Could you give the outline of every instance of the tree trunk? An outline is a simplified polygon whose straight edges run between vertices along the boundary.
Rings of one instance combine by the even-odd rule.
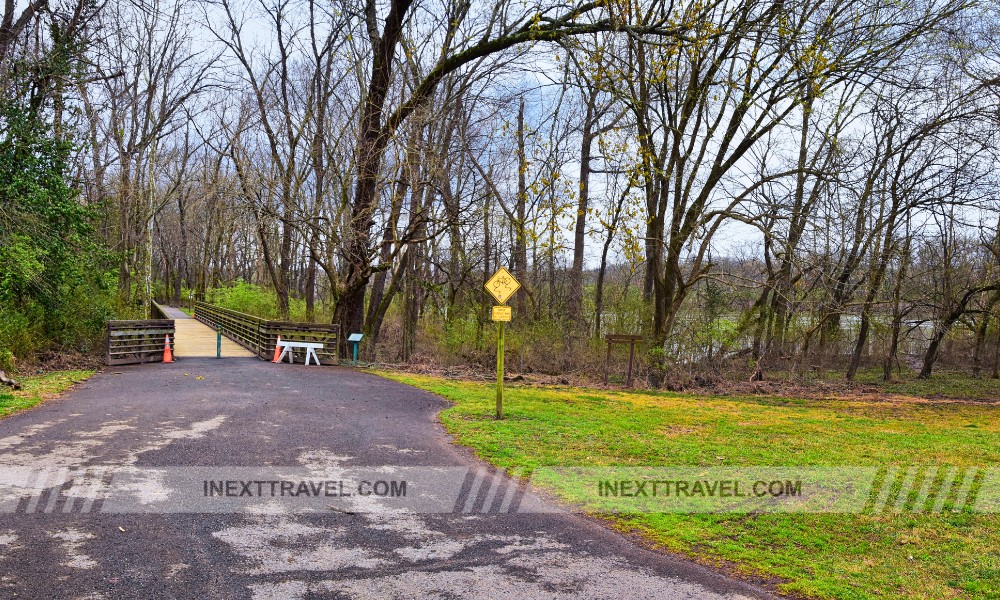
[[[316,287],[317,264],[310,250],[310,255],[308,258],[308,263],[305,282],[305,290],[306,319],[308,323],[315,323],[315,309]]]
[[[527,263],[526,214],[527,188],[526,177],[528,166],[525,147],[524,112],[525,104],[523,97],[520,102],[517,123],[518,186],[515,211],[517,221],[514,225],[513,256],[514,275],[523,285],[527,283]],[[516,294],[515,299],[516,313],[526,318],[525,308],[527,305],[524,294]]]
[[[967,290],[957,304],[947,315],[936,330],[924,357],[922,368],[918,376],[922,380],[930,377],[934,365],[937,359],[940,345],[952,326],[966,311],[969,302],[978,294],[987,291],[995,291],[1000,288],[1000,283]]]
[[[406,14],[412,0],[392,0],[381,36],[375,40],[371,76],[366,97],[362,106],[356,151],[356,175],[347,254],[348,267],[344,294],[335,311],[334,321],[340,323],[348,332],[360,332],[363,328],[365,296],[371,273],[369,236],[374,223],[374,213],[377,202],[377,184],[383,154],[390,140],[390,132],[381,124],[384,105],[392,82],[393,57],[401,35]]]
[[[867,303],[861,314],[858,337],[846,375],[847,381],[853,381],[860,365],[861,358],[867,339],[870,328],[870,317]]]
[[[775,293],[772,297],[775,323],[774,334],[777,338],[779,354],[788,354],[786,345],[789,326],[794,317],[792,313],[794,304],[792,273],[799,244],[806,225],[807,216],[806,203],[806,168],[809,160],[808,145],[810,130],[810,118],[813,102],[812,94],[807,91],[802,107],[802,114],[799,151],[793,204],[790,217],[788,236],[781,255],[781,261],[777,276]],[[805,86],[808,91],[812,88],[812,82],[807,81]]]
[[[981,323],[977,327],[973,357],[973,376],[977,378],[980,377],[983,365],[983,356],[985,352],[986,342],[993,309],[1000,300],[1000,294],[995,293],[991,297],[984,310]]]
[[[994,352],[993,367],[991,375],[991,378],[996,379],[1000,379],[1000,324],[998,324]]]
[[[488,193],[484,198],[483,205],[483,222],[482,220],[484,241],[483,248],[483,269],[482,284],[484,288],[487,281],[492,274],[493,270],[491,262],[493,252],[490,225],[490,213],[491,209],[490,196]],[[483,314],[490,309],[491,304],[489,294],[481,293]],[[492,169],[489,175],[492,176]]]
[[[177,272],[174,289],[173,300],[174,305],[181,305],[182,285],[182,278],[186,272],[187,252],[186,209],[185,194],[179,193],[177,201],[178,207],[180,242],[180,247],[177,254],[176,267]]]
[[[428,202],[424,197],[427,192],[427,186],[421,177],[419,161],[410,166],[409,176],[412,180],[409,207],[409,219],[417,219],[416,226],[413,227],[415,243],[411,243],[407,251],[409,257],[406,265],[403,304],[402,337],[400,357],[405,362],[409,361],[415,352],[417,331],[424,300],[423,271],[425,263],[424,252],[426,244],[423,240],[426,236],[426,218],[424,214],[424,208]],[[418,129],[413,136],[419,148],[424,147],[422,130]]]
[[[893,367],[897,361],[899,338],[901,331],[903,315],[901,308],[902,285],[905,280],[908,268],[910,247],[909,246],[909,233],[907,233],[907,241],[902,251],[900,268],[896,276],[896,280],[893,290],[893,308],[889,350],[883,365],[883,381],[891,381]]]
[[[603,297],[604,293],[604,287],[609,249],[613,239],[614,229],[610,230],[603,246],[600,264],[597,279],[595,298],[595,328],[594,333],[595,337],[600,337],[602,329]]]
[[[570,276],[570,284],[568,310],[570,321],[575,324],[580,325],[583,299],[583,272],[587,216],[589,201],[589,179],[591,171],[591,155],[594,136],[593,131],[596,94],[591,94],[588,100],[582,135],[579,180],[579,195],[574,236],[574,249],[573,260]]]

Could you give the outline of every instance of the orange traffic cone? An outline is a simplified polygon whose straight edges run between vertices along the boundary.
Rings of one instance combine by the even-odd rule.
[[[276,348],[275,346],[273,361],[271,362],[278,363],[279,361],[281,352],[280,348],[280,344],[281,340],[280,335],[277,337]]]
[[[165,337],[165,344],[163,360],[164,363],[172,363],[173,361],[170,338],[168,333]]]

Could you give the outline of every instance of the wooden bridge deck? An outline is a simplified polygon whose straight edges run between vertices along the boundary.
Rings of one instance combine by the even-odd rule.
[[[189,316],[179,309],[165,306],[161,308],[169,319],[173,319],[175,324],[175,335],[174,354],[178,357],[215,357],[217,352],[217,333],[211,328]],[[254,357],[253,353],[223,335],[221,353],[221,357]]]

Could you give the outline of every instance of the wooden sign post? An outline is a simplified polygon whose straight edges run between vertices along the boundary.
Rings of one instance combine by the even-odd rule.
[[[500,267],[487,281],[484,287],[489,294],[497,301],[498,305],[493,307],[491,313],[492,320],[498,323],[497,379],[496,398],[496,419],[503,419],[503,386],[504,364],[504,335],[505,323],[512,320],[512,308],[505,304],[520,287],[520,283],[503,267]]]
[[[635,344],[643,339],[641,335],[616,334],[607,334],[606,339],[608,346],[605,367],[605,375],[604,382],[606,386],[609,382],[609,374],[612,346],[615,343],[630,345],[626,386],[631,388],[633,381],[633,368]]]

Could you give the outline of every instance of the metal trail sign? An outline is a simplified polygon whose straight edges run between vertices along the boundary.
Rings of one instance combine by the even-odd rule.
[[[512,309],[510,306],[502,305],[492,307],[491,316],[492,320],[496,322],[508,322],[512,320]]]
[[[520,289],[521,285],[509,272],[506,268],[500,267],[487,281],[484,286],[487,292],[496,300],[499,305],[492,308],[491,317],[498,325],[497,379],[496,400],[496,419],[503,419],[503,384],[504,362],[504,335],[505,323],[510,321],[512,317],[512,308],[504,304]]]
[[[519,282],[508,272],[506,268],[500,267],[487,281],[485,285],[486,289],[500,305],[506,304],[508,300],[521,286]]]

